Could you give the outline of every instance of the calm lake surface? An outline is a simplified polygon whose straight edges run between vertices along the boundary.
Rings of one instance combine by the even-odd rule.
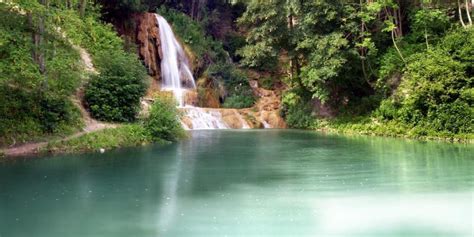
[[[126,149],[98,154],[74,155],[0,162],[0,237],[83,237],[87,236],[108,237],[205,236],[414,236],[473,236],[474,208],[474,146],[431,142],[427,143],[386,138],[334,136],[295,130],[243,130],[239,131],[194,131],[190,139],[171,145]]]

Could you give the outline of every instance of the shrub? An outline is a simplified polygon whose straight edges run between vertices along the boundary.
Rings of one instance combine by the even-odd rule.
[[[232,95],[234,96],[227,97],[223,105],[223,107],[228,108],[248,108],[253,106],[255,102],[255,98],[253,96],[247,95]]]
[[[443,50],[455,60],[461,63],[465,68],[467,78],[468,77],[474,77],[474,28],[471,28],[465,29],[458,29],[451,32],[444,37],[441,41],[439,47]]]
[[[434,110],[429,111],[426,119],[430,123],[430,127],[437,131],[448,131],[455,134],[460,133],[470,133],[474,132],[474,110],[473,103],[469,104],[461,100],[457,100],[453,103],[445,104],[438,105]]]
[[[144,120],[144,126],[146,130],[154,141],[159,141],[164,140],[171,141],[175,141],[179,138],[184,136],[184,131],[179,120],[178,116],[179,112],[176,106],[175,100],[171,98],[161,97],[157,97],[151,108],[149,112],[149,116]]]
[[[287,124],[290,128],[297,128],[304,129],[313,128],[316,124],[316,120],[314,116],[312,111],[311,104],[306,102],[305,98],[299,95],[299,92],[289,91],[283,95],[282,102],[281,115],[285,120]]]
[[[80,120],[81,115],[77,107],[70,101],[68,97],[63,96],[59,96],[52,94],[45,94],[39,98],[40,111],[37,118],[41,125],[43,132],[48,133],[56,133],[67,130],[67,127],[78,127],[83,124]]]
[[[374,113],[375,116],[381,119],[387,120],[391,120],[397,118],[398,116],[398,106],[390,99],[386,99],[381,102],[380,106]]]
[[[237,54],[238,49],[239,49],[245,46],[246,42],[245,37],[237,32],[233,32],[226,35],[224,40],[224,44],[223,45],[225,50],[228,51],[232,59],[238,62],[242,59],[241,56]]]
[[[125,53],[117,52],[112,55],[101,55],[96,63],[101,74],[94,76],[86,88],[85,94],[85,98],[92,116],[100,120],[121,122],[134,121],[140,108],[140,99],[144,94],[146,90],[146,73],[145,69],[136,56]]]
[[[269,77],[264,77],[259,80],[260,87],[261,87],[268,90],[273,90],[274,85],[274,81],[272,77],[268,76]]]
[[[420,42],[424,42],[429,44],[437,40],[445,34],[447,30],[450,26],[450,20],[448,15],[444,12],[438,9],[421,9],[412,14],[411,19],[411,23],[412,33],[411,37],[419,41]]]
[[[467,78],[465,74],[465,68],[462,63],[454,60],[445,52],[441,50],[436,50],[413,55],[408,62],[407,69],[402,83],[394,98],[400,105],[398,114],[398,119],[414,126],[419,126],[432,129],[435,131],[443,131],[453,133],[468,132],[472,131],[472,124],[474,117],[472,100],[465,96],[474,83],[473,78]]]
[[[298,103],[298,104],[291,106],[285,107],[283,108],[284,112],[284,118],[287,123],[288,126],[292,128],[309,129],[314,127],[316,122],[316,120],[314,116],[313,115],[311,106],[307,103]]]
[[[209,77],[215,81],[222,81],[227,92],[227,96],[224,102],[224,107],[231,108],[247,108],[252,106],[255,102],[255,97],[247,79],[243,73],[237,69],[231,64],[223,63],[225,64],[214,64],[209,67],[206,73],[208,77]]]

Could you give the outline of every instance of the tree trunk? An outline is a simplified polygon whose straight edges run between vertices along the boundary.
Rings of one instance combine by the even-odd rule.
[[[392,31],[392,35],[391,33],[393,43],[395,48],[403,62],[406,64],[406,60],[404,59],[403,55],[400,50],[396,42],[395,35],[395,33],[393,29]]]
[[[464,22],[462,14],[461,5],[460,1],[459,0],[457,1],[458,5],[458,9],[459,19],[463,27],[466,28],[466,26]]]
[[[45,63],[45,47],[44,43],[45,27],[45,16],[39,13],[36,20],[32,12],[29,13],[27,13],[28,18],[28,22],[32,30],[32,39],[33,43],[32,54],[32,59],[38,66],[40,74],[44,75],[44,79],[42,83],[43,85],[43,89],[47,88],[46,66]],[[47,0],[40,0],[40,4],[42,4],[46,9],[48,4]]]
[[[470,16],[470,12],[469,8],[470,9],[469,5],[468,0],[465,0],[465,8],[469,23],[469,26],[472,26],[473,22],[472,24],[471,14]]]
[[[80,16],[82,19],[85,15],[85,11],[87,6],[87,0],[80,0],[79,11]]]
[[[191,10],[190,14],[192,19],[195,20],[196,20],[196,16],[195,18],[196,12],[195,14],[196,8],[196,2],[199,0],[192,0],[191,6]]]

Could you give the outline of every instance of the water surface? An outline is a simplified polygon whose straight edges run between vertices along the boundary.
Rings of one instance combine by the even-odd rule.
[[[96,236],[100,237],[213,236],[448,236],[473,236],[474,149],[472,145],[447,144],[431,142],[427,143],[384,138],[331,136],[310,132],[289,130],[194,131],[191,139],[170,145],[118,150],[101,154],[71,155],[37,159],[0,162],[0,237],[73,237]]]

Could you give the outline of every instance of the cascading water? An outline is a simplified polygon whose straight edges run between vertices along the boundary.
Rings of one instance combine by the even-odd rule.
[[[162,53],[163,57],[161,61],[162,86],[162,90],[172,91],[175,97],[178,101],[180,107],[185,106],[184,98],[186,89],[195,89],[196,87],[193,76],[189,67],[189,63],[183,49],[177,40],[169,24],[164,18],[157,14],[155,14],[159,28]],[[183,87],[183,82],[190,82],[185,84],[189,88]]]
[[[155,14],[160,34],[160,38],[162,53],[161,67],[162,83],[162,91],[171,91],[178,102],[180,107],[184,111],[185,115],[191,122],[190,126],[185,124],[182,120],[183,127],[190,129],[227,129],[229,128],[224,122],[220,113],[212,111],[207,111],[204,109],[195,107],[191,105],[187,105],[185,99],[186,93],[197,88],[196,87],[193,76],[191,72],[188,59],[183,49],[174,34],[169,24],[162,16]]]

